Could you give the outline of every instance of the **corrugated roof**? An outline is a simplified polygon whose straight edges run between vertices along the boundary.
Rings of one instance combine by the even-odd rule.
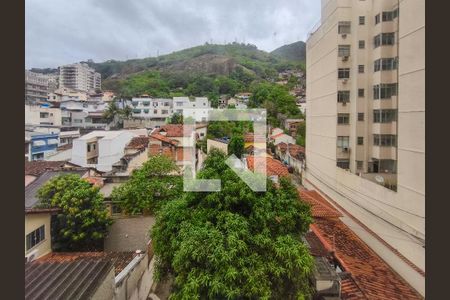
[[[106,277],[113,267],[112,261],[104,258],[81,259],[61,262],[55,261],[42,261],[37,260],[25,265],[25,299],[29,300],[40,299],[89,299],[94,293]]]

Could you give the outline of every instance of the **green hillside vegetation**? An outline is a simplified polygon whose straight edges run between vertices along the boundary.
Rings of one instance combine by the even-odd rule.
[[[271,54],[278,57],[279,58],[287,60],[300,61],[305,61],[306,59],[306,45],[303,41],[299,41],[294,43],[282,46],[272,51]]]

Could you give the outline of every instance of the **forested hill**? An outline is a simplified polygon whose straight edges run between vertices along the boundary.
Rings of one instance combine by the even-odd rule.
[[[244,44],[234,43],[225,45],[211,44],[207,44],[186,49],[157,57],[153,57],[123,61],[110,60],[102,63],[86,62],[102,74],[103,79],[120,77],[122,78],[128,75],[144,71],[156,70],[162,72],[189,72],[200,73],[210,75],[229,75],[238,67],[242,67],[247,71],[251,72],[260,77],[267,77],[286,69],[302,65],[302,61],[295,59],[286,59],[280,56],[274,56],[267,52],[260,50],[255,46],[250,44]]]
[[[297,61],[305,61],[306,57],[306,45],[303,41],[299,41],[294,43],[282,46],[272,51],[271,54],[283,59]]]

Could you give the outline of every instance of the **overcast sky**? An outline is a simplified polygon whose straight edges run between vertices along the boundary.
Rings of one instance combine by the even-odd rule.
[[[90,59],[99,62],[110,59],[123,60],[139,57],[139,58],[164,54],[205,43],[206,41],[220,44],[235,41],[255,44],[259,49],[270,51],[280,46],[300,40],[305,40],[307,31],[320,19],[320,0],[315,0],[26,0],[26,67],[55,67],[59,65]]]

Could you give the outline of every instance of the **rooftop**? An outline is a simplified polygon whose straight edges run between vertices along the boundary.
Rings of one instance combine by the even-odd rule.
[[[56,170],[62,168],[66,163],[66,161],[31,161],[31,162],[26,160],[25,163],[25,175],[39,176],[45,172],[49,170]]]
[[[289,174],[287,167],[284,165],[279,161],[271,157],[267,156],[266,159],[266,175],[269,176],[288,176]],[[255,163],[254,156],[249,156],[245,159],[247,159],[247,165],[250,170],[253,171],[255,170]]]
[[[135,137],[131,139],[131,140],[125,148],[126,149],[130,149],[143,150],[148,147],[149,139],[149,137],[145,136],[138,136],[140,137]]]
[[[160,128],[156,129],[155,130],[153,133],[165,133],[165,136],[170,137],[182,137],[184,136],[183,132],[184,128],[185,125],[181,124],[167,124],[169,125],[165,125]],[[190,128],[192,127],[190,126],[189,126]]]
[[[314,221],[310,227],[311,231],[307,233],[305,237],[308,243],[312,255],[317,256],[325,256],[336,259],[344,270],[339,274],[341,278],[341,293],[342,299],[423,299],[423,297],[416,291],[383,260],[366,244],[346,225],[339,218],[343,215],[317,192],[299,189],[299,193],[302,201],[311,204],[311,208]]]

